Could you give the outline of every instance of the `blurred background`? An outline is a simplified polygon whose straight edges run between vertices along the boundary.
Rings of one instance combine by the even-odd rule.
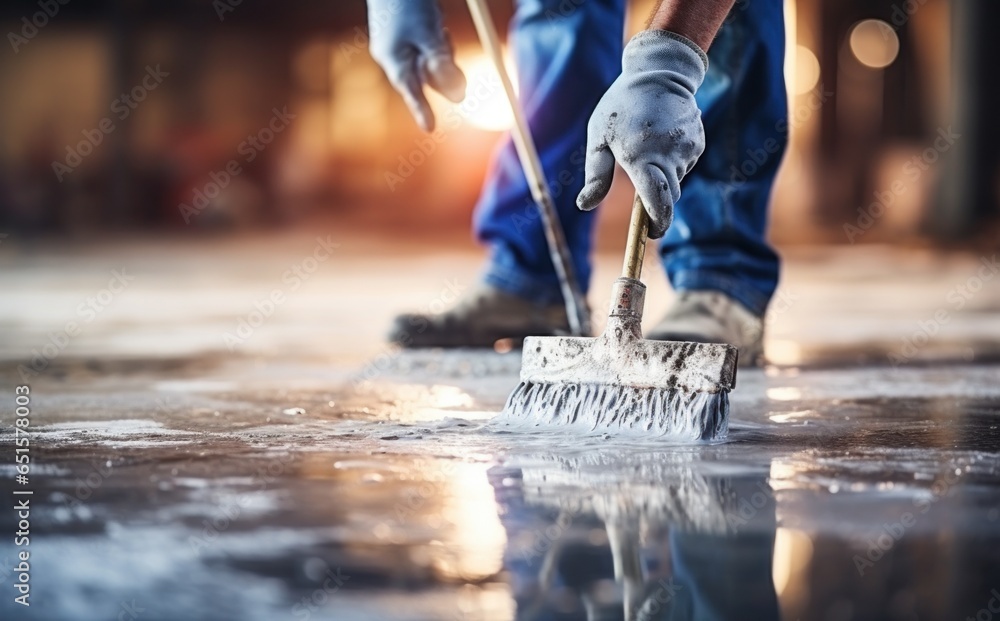
[[[91,501],[98,524],[55,518],[75,535],[108,531],[112,556],[41,529],[50,560],[39,572],[55,602],[83,611],[83,602],[106,598],[92,614],[121,615],[114,602],[203,601],[174,595],[195,581],[213,606],[247,603],[260,618],[278,572],[299,575],[291,563],[268,565],[268,544],[355,563],[354,586],[430,584],[439,549],[480,571],[482,558],[499,560],[493,491],[473,464],[401,462],[381,470],[364,437],[330,424],[332,417],[381,422],[424,408],[429,418],[491,414],[471,393],[504,395],[516,381],[517,356],[439,366],[406,357],[384,341],[395,312],[440,312],[476,285],[480,256],[469,235],[471,213],[492,153],[512,120],[499,89],[480,89],[492,76],[463,0],[442,0],[458,57],[472,84],[470,102],[456,106],[431,93],[442,131],[423,135],[369,54],[364,0],[6,0],[0,4],[0,365],[2,380],[40,386],[42,423],[49,424],[52,469],[39,478],[70,494],[91,470],[62,470],[58,460],[139,465],[112,478]],[[781,285],[766,319],[768,369],[739,384],[740,414],[770,417],[743,443],[760,474],[799,494],[776,505],[781,522],[773,552],[774,585],[787,619],[970,618],[987,603],[988,549],[996,550],[996,368],[970,365],[1000,360],[1000,222],[1000,3],[995,0],[785,0],[791,140],[773,197],[771,235],[785,261]],[[242,481],[285,442],[328,451],[304,459],[301,481],[280,482],[248,508],[222,563],[187,562],[188,532],[159,526],[184,517],[192,529],[220,514],[207,492],[228,487],[241,499],[244,483],[206,484],[190,476]],[[862,585],[854,579],[853,547],[840,535],[899,521],[912,492],[937,503],[942,480],[949,498],[915,530],[919,546],[904,545]],[[619,173],[599,230],[591,302],[599,327],[610,281],[618,275],[632,189]],[[411,487],[425,499],[421,477],[447,489],[441,510],[455,535],[420,526],[412,556],[378,513]],[[646,321],[657,322],[672,296],[657,262],[648,260]],[[384,376],[430,385],[378,392],[334,392]],[[960,364],[902,376],[858,363],[898,367],[943,361]],[[710,478],[744,469],[722,452],[705,460]],[[839,462],[802,450],[820,427],[823,446],[844,454]],[[641,29],[654,1],[631,1],[629,31]],[[980,497],[942,476],[958,469],[986,491]],[[852,602],[870,601],[896,614],[851,614]],[[501,27],[512,17],[512,0],[489,2]],[[305,545],[284,534],[289,521],[309,526]],[[440,450],[488,454],[428,435]],[[258,508],[283,530],[261,536]],[[812,364],[849,367],[843,376],[805,368]],[[246,585],[246,568],[267,573],[265,583]],[[372,439],[399,440],[378,426]],[[100,557],[92,567],[66,561]],[[440,511],[436,499],[416,513]],[[702,472],[676,461],[677,472]]]
[[[443,133],[427,141],[368,54],[363,0],[301,0],[285,3],[245,1],[38,0],[3,3],[0,13],[8,47],[0,56],[0,225],[6,231],[78,236],[110,231],[153,230],[187,234],[202,230],[257,229],[325,219],[418,230],[466,230],[488,159],[510,118],[499,90],[459,108],[435,98],[446,120]],[[1000,6],[988,0],[785,0],[789,41],[786,67],[791,106],[792,143],[775,194],[772,236],[780,246],[807,243],[992,244],[1000,212],[998,86],[992,75]],[[489,68],[462,0],[443,2],[460,62],[473,84],[489,78]],[[631,2],[630,29],[640,29],[653,1]],[[511,1],[491,2],[501,25],[512,15]],[[240,174],[222,174],[235,159]],[[876,216],[869,228],[859,209]],[[622,208],[604,216],[625,219]]]

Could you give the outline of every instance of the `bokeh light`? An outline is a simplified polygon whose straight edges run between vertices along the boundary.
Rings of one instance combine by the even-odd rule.
[[[894,62],[898,55],[900,47],[898,36],[892,26],[882,20],[870,19],[859,22],[852,28],[849,41],[851,50],[857,60],[862,64],[868,67],[878,69],[885,68]]]
[[[790,81],[794,94],[801,94],[809,92],[816,87],[819,82],[821,73],[819,61],[813,51],[802,45],[796,45],[794,52],[794,74],[791,76]]]

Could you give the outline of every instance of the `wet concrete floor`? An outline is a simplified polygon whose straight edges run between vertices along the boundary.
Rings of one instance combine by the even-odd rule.
[[[518,378],[517,352],[399,352],[379,346],[358,356],[348,331],[309,350],[204,351],[174,338],[180,331],[163,315],[128,314],[126,297],[94,326],[117,339],[80,337],[26,380],[21,366],[31,361],[10,342],[30,343],[65,320],[50,308],[39,308],[40,318],[0,308],[3,329],[19,334],[4,346],[0,374],[3,415],[0,493],[9,506],[30,490],[30,609],[15,603],[17,515],[0,511],[0,617],[7,619],[208,619],[565,620],[654,619],[1000,619],[1000,367],[975,354],[902,365],[844,363],[843,351],[872,353],[846,338],[829,338],[830,364],[800,363],[741,371],[732,400],[731,432],[727,442],[689,447],[550,430],[527,433],[492,429],[489,424]],[[13,415],[19,385],[29,385],[31,471],[26,485],[15,479]],[[14,291],[9,300],[29,300],[40,283],[15,268],[0,279]],[[990,340],[974,332],[941,342],[961,353]],[[197,326],[225,330],[234,316],[214,317],[209,304]],[[279,344],[301,312],[286,311]],[[139,356],[127,350],[138,342],[157,355]],[[143,339],[160,325],[166,336]]]

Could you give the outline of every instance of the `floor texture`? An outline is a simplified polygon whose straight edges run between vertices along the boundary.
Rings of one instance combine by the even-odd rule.
[[[689,619],[1000,619],[1000,282],[994,257],[863,247],[788,250],[784,280],[768,320],[768,367],[741,371],[732,399],[731,436],[721,444],[685,446],[554,430],[514,432],[489,425],[517,380],[519,353],[490,351],[406,352],[387,346],[381,337],[396,311],[444,309],[474,283],[480,267],[477,251],[466,243],[396,242],[334,231],[257,238],[25,244],[6,239],[0,247],[0,493],[9,507],[30,498],[30,544],[15,545],[20,518],[14,510],[0,511],[0,615],[5,619],[260,619],[524,620]],[[599,256],[591,301],[600,310],[619,260],[613,253]],[[671,300],[660,268],[651,267],[647,320],[653,323]],[[28,386],[28,436],[18,436],[14,424],[19,386]],[[30,470],[21,481],[14,459],[18,437],[29,437]],[[15,582],[28,572],[31,607],[16,604]],[[18,552],[30,550],[30,572],[16,571]]]

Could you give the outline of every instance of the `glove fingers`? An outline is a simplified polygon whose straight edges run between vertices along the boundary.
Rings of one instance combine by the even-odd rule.
[[[424,71],[428,85],[454,103],[458,103],[464,100],[466,92],[467,82],[465,75],[455,63],[451,52],[444,54],[437,54],[428,56],[424,64]]]
[[[394,87],[399,93],[422,129],[427,132],[433,132],[435,125],[435,121],[432,109],[423,91],[423,85],[415,66],[416,62],[413,58],[410,62],[405,63],[406,66],[390,76],[390,80]]]
[[[433,43],[420,49],[424,60],[422,67],[426,81],[432,88],[454,103],[458,103],[464,100],[466,91],[467,83],[465,75],[455,63],[452,43],[447,31],[442,29],[438,31],[440,36],[432,38]]]
[[[585,166],[585,173],[586,183],[577,198],[577,207],[584,211],[590,211],[596,208],[607,195],[610,190],[613,180],[615,165],[615,158],[609,147],[605,146],[600,148],[588,150]]]
[[[657,239],[663,237],[671,223],[673,214],[674,197],[679,196],[679,187],[676,181],[666,174],[660,166],[654,163],[639,164],[635,169],[625,168],[636,190],[643,202],[650,219],[648,238]]]

